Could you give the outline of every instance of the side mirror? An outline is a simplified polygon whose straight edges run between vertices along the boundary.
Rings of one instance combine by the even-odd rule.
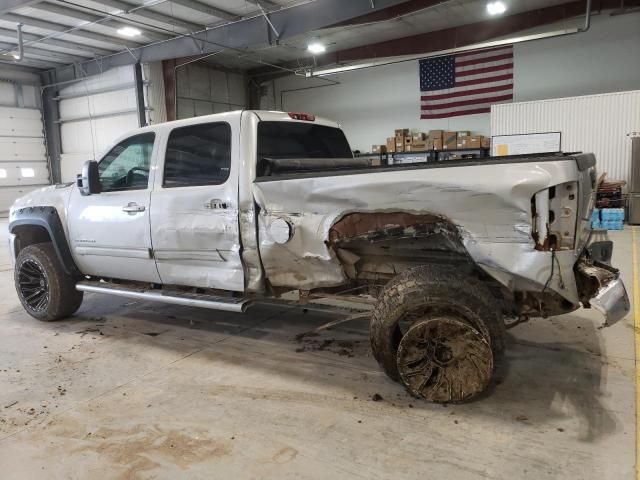
[[[92,159],[84,163],[82,173],[77,176],[77,185],[81,194],[84,196],[100,193],[101,188],[99,178],[98,163]]]

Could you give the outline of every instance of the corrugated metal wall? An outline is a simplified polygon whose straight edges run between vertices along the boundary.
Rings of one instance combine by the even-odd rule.
[[[494,105],[491,112],[491,127],[492,135],[501,135],[560,131],[562,135],[562,148],[564,152],[575,151],[592,152],[596,155],[599,173],[606,172],[609,179],[619,179],[629,181],[631,146],[630,134],[640,131],[640,90],[633,91],[563,98],[547,100]]]
[[[219,70],[210,65],[202,63],[185,65],[175,69],[177,86],[177,118],[181,119],[242,109],[247,108],[248,101],[247,96],[247,80],[244,74],[235,72]]]

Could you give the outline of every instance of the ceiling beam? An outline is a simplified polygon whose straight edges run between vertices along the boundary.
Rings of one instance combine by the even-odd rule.
[[[12,10],[25,7],[29,7],[44,0],[3,0],[0,3],[0,14],[8,13]]]
[[[567,3],[463,25],[399,38],[390,40],[326,53],[315,57],[315,65],[309,58],[309,68],[346,64],[354,61],[410,55],[426,54],[475,44],[514,34],[521,31],[584,15],[585,5],[583,1],[574,1]],[[619,0],[598,0],[593,5],[592,10],[611,9],[619,7]],[[281,73],[270,67],[253,69],[249,74],[261,76]],[[280,66],[287,68],[300,68],[300,61],[280,63]],[[640,0],[624,0],[630,4],[640,4]]]
[[[271,31],[266,27],[263,16],[256,16],[239,21],[226,24],[187,36],[180,36],[157,44],[153,44],[103,58],[98,61],[86,61],[85,69],[89,73],[99,72],[112,67],[140,62],[150,62],[186,56],[207,54],[225,49],[235,51],[257,46],[269,44]],[[269,16],[280,36],[280,41],[311,31],[320,29],[361,15],[372,10],[370,0],[316,0],[288,8],[272,11]],[[374,10],[400,3],[404,0],[376,0]]]
[[[220,18],[227,21],[235,21],[240,19],[241,17],[231,12],[206,4],[200,2],[196,0],[169,0],[173,3],[195,11]]]
[[[25,42],[36,43],[44,45],[49,45],[72,50],[79,55],[92,58],[98,55],[107,55],[112,53],[112,51],[96,47],[88,46],[85,44],[76,43],[62,40],[44,38],[38,35],[28,33],[23,31],[22,35]],[[17,31],[15,30],[0,28],[0,36],[13,38],[17,38]],[[27,48],[30,45],[26,45]]]
[[[94,15],[78,9],[65,7],[57,4],[41,3],[32,7],[35,9],[48,12],[88,22],[97,22],[110,15],[105,12],[104,17]],[[132,25],[140,29],[145,36],[154,40],[164,40],[171,37],[158,33],[152,29],[155,27],[149,25],[141,26],[140,22],[124,17],[118,16],[117,20],[110,18],[101,22],[101,25],[112,28],[117,29],[127,26]]]
[[[44,50],[36,48],[24,47],[24,53],[25,57],[44,57],[42,61],[60,64],[68,64],[86,60],[86,58],[57,52],[53,52],[49,50]],[[0,42],[0,49],[4,51],[17,51],[18,44],[6,42]]]
[[[135,15],[141,18],[166,24],[186,29],[190,31],[196,31],[204,29],[204,25],[198,24],[183,20],[144,8],[139,8],[129,13],[129,11],[139,6],[129,4],[119,0],[101,0],[100,4],[121,10],[126,14]]]
[[[389,20],[439,5],[445,5],[452,0],[410,0],[397,5],[395,5],[348,20],[329,27],[330,28],[341,26],[349,26]]]
[[[32,17],[10,13],[0,15],[3,20],[21,23],[25,26],[30,26],[39,28],[53,32],[65,32],[70,29],[75,28],[70,26],[43,20],[37,19]],[[80,26],[80,28],[67,33],[67,35],[71,35],[82,38],[118,45],[114,50],[120,50],[122,45],[131,48],[135,48],[144,42],[138,41],[82,30]]]
[[[515,14],[502,16],[497,18],[401,38],[343,50],[317,58],[317,65],[321,66],[367,59],[426,53],[470,45],[508,35],[525,30],[585,15],[585,3],[579,0],[567,3]],[[610,9],[619,7],[619,0],[600,0],[594,3],[592,10]],[[625,0],[630,4],[640,4],[640,0]]]

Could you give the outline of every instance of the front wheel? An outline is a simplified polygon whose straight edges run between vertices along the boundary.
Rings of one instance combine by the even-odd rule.
[[[75,289],[76,280],[65,272],[51,243],[42,243],[28,246],[21,250],[16,261],[14,276],[15,285],[18,296],[25,310],[36,319],[43,321],[52,321],[71,316],[80,306],[83,299],[83,293]]]
[[[496,360],[504,349],[505,327],[490,290],[479,280],[444,266],[421,266],[403,272],[388,283],[379,298],[371,319],[370,339],[374,356],[389,377],[404,384],[412,394],[434,402],[458,402],[467,400],[483,391],[489,383]]]

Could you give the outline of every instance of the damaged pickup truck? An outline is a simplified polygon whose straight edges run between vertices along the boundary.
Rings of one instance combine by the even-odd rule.
[[[602,233],[591,232],[588,220],[594,203],[595,161],[593,154],[521,156],[373,167],[366,160],[355,158],[338,124],[306,114],[259,111],[238,111],[177,121],[138,129],[121,139],[97,162],[88,160],[77,182],[43,188],[18,199],[10,211],[10,248],[15,261],[15,287],[26,312],[46,322],[70,316],[80,307],[84,292],[108,293],[125,297],[240,312],[254,302],[307,302],[326,297],[369,303],[372,353],[386,373],[416,395],[435,402],[465,401],[484,390],[505,346],[505,329],[532,316],[555,316],[583,307],[599,309],[609,326],[629,311],[629,301],[618,271],[610,265],[612,245]]]

